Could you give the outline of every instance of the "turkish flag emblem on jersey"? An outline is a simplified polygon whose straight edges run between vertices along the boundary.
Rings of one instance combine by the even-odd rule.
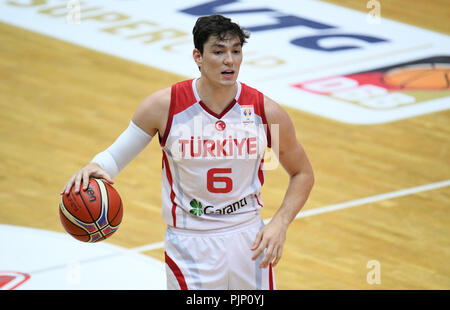
[[[226,127],[226,123],[224,121],[220,120],[218,120],[215,124],[215,126],[216,130],[221,131],[223,131]]]

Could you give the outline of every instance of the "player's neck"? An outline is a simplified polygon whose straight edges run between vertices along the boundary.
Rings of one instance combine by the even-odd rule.
[[[237,82],[232,85],[215,85],[211,83],[205,78],[199,78],[196,83],[197,92],[200,97],[203,103],[214,112],[219,113],[229,105],[235,97],[237,92]]]

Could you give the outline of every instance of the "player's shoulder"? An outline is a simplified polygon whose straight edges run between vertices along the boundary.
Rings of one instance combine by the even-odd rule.
[[[270,124],[280,124],[284,122],[290,122],[290,118],[288,114],[280,104],[268,96],[264,94],[264,108],[267,120]]]
[[[147,96],[140,104],[136,110],[134,114],[132,119],[134,123],[149,134],[153,136],[156,132],[161,130],[164,125],[163,119],[167,119],[167,117],[170,105],[170,87],[167,87],[154,92]]]
[[[171,92],[171,86],[164,88],[156,91],[147,96],[143,101],[142,104],[146,109],[152,109],[158,110],[163,109],[168,109],[170,104]]]
[[[244,97],[261,96],[263,93],[256,88],[251,85],[247,84],[243,82],[239,82],[240,86],[240,96],[241,98]]]
[[[169,109],[171,101],[175,93],[182,97],[194,97],[192,89],[192,79],[186,80],[175,83],[168,87],[159,90],[151,94],[145,99],[143,103],[148,106],[152,108],[156,108]]]
[[[280,105],[275,101],[269,97],[260,90],[252,86],[242,82],[240,82],[241,86],[241,96],[246,96],[244,97],[253,96],[259,96],[262,100],[263,105],[264,105],[265,114],[270,113],[268,114],[280,112],[279,111],[279,109],[282,109]]]

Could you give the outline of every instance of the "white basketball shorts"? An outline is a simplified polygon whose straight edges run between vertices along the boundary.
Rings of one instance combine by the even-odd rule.
[[[204,231],[192,231],[170,227],[166,229],[165,244],[165,252],[167,289],[172,290],[183,289],[196,290],[200,289],[213,290],[239,290],[243,289],[252,290],[270,290],[275,289],[275,281],[272,266],[263,269],[258,267],[264,256],[263,252],[255,261],[251,260],[254,253],[251,249],[257,233],[263,228],[264,224],[259,216],[250,222],[224,229]]]

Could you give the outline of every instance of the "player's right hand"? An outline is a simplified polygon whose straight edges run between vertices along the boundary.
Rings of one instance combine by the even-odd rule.
[[[106,172],[96,163],[89,163],[73,175],[62,190],[61,189],[60,195],[64,194],[68,195],[73,185],[74,187],[75,194],[80,191],[80,186],[83,185],[83,190],[87,190],[89,182],[89,177],[93,177],[102,179],[111,184],[114,184],[114,182],[107,172]]]

